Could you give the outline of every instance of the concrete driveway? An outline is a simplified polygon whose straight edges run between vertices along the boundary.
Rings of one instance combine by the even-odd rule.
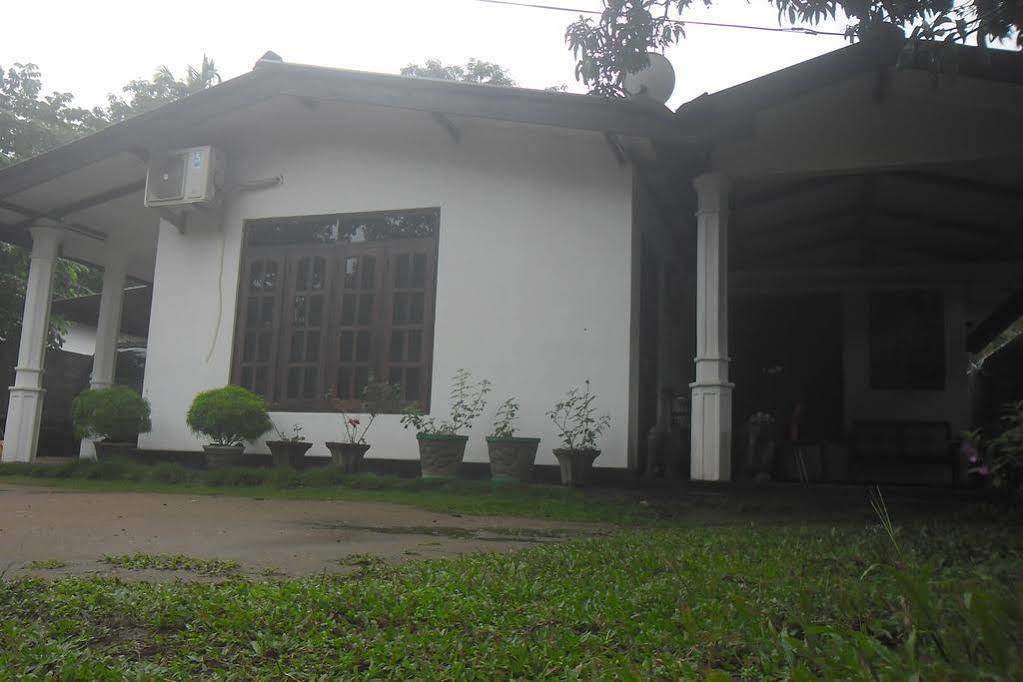
[[[240,575],[258,576],[345,573],[375,557],[387,562],[450,557],[477,551],[506,551],[540,543],[604,533],[600,527],[586,524],[503,517],[476,517],[436,513],[399,505],[366,502],[312,501],[143,493],[94,493],[0,484],[0,571],[12,575],[117,575],[127,579],[203,578],[187,571],[131,570],[114,567],[100,560],[105,556],[137,553],[186,555],[193,558],[237,561]]]

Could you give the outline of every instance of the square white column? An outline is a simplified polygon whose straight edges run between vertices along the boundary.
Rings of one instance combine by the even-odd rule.
[[[90,387],[94,389],[109,387],[114,384],[117,354],[117,344],[120,332],[126,275],[126,259],[124,255],[113,252],[104,268]],[[95,459],[95,447],[92,439],[82,439],[80,447],[80,458]]]
[[[723,173],[711,172],[695,177],[694,184],[698,196],[697,225],[696,381],[692,383],[691,478],[695,480],[728,481],[731,476],[731,408],[733,384],[729,383],[728,325],[728,205],[731,182]]]
[[[10,388],[10,398],[4,436],[3,462],[30,462],[36,457],[44,392],[42,383],[55,269],[63,232],[54,221],[41,221],[30,229],[33,241],[27,284],[15,385]]]

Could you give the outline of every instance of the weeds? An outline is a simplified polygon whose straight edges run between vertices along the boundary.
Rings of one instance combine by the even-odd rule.
[[[45,560],[38,560],[29,562],[25,567],[31,570],[55,570],[64,568],[67,566],[67,562],[56,559],[49,559]]]
[[[201,559],[179,554],[175,555],[140,553],[126,555],[108,555],[103,557],[101,561],[117,567],[129,570],[173,570],[194,572],[207,576],[224,576],[238,573],[239,565],[237,561],[216,559]]]

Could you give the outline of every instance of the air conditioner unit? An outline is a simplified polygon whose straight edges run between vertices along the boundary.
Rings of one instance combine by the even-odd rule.
[[[145,198],[145,205],[150,207],[198,204],[202,205],[209,204],[215,199],[218,182],[217,177],[221,159],[216,149],[210,146],[205,146],[176,150],[153,156],[150,160],[147,175]]]

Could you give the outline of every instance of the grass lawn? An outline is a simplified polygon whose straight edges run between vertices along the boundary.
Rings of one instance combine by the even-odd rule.
[[[229,579],[219,583],[125,583],[110,579],[7,580],[0,587],[0,678],[49,677],[60,679],[195,679],[309,679],[342,677],[438,679],[542,678],[779,679],[1020,679],[1023,626],[1019,596],[1022,543],[1013,531],[915,527],[897,534],[898,551],[881,529],[729,527],[627,530],[603,539],[537,547],[506,555],[481,554],[455,560],[415,562],[392,568],[371,564],[353,576],[259,581]]]
[[[508,554],[478,554],[452,560],[415,561],[394,567],[364,560],[355,574],[257,580],[236,577],[224,562],[208,561],[195,567],[216,582],[128,583],[109,578],[0,579],[0,679],[331,679],[341,677],[408,679],[560,678],[565,679],[1023,679],[1023,540],[1018,527],[975,523],[910,523],[900,529],[882,524],[692,526],[626,500],[608,500],[541,488],[496,488],[483,482],[450,484],[374,481],[375,489],[358,488],[363,477],[321,485],[292,472],[306,483],[288,487],[264,480],[238,490],[266,488],[283,494],[392,495],[405,501],[513,513],[547,504],[544,514],[595,517],[635,510],[612,535],[562,544],[544,544]],[[154,466],[146,473],[82,468],[74,474],[92,479],[53,478],[65,485],[123,488],[155,486],[190,492],[228,487],[201,475],[178,482],[157,482]],[[151,567],[155,561],[191,567],[190,557],[133,555],[107,558],[116,565]],[[2,469],[1,474],[25,476],[31,471]]]

